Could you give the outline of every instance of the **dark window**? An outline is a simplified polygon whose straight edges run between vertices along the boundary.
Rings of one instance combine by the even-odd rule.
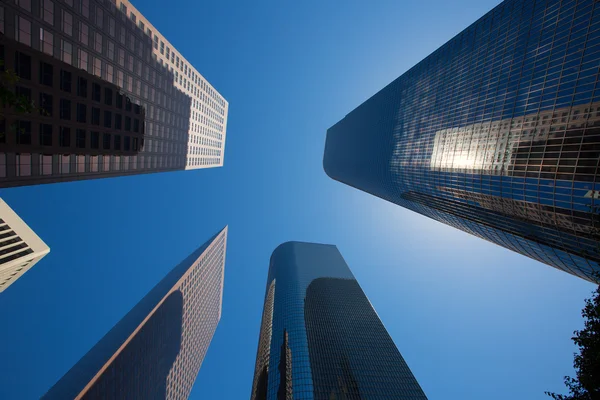
[[[115,135],[114,138],[114,149],[116,150],[120,150],[121,148],[121,136],[119,135]]]
[[[71,93],[71,88],[72,76],[71,72],[70,72],[62,70],[60,72],[60,86],[61,90]]]
[[[76,147],[79,148],[85,148],[86,146],[86,131],[82,129],[77,129],[76,132]]]
[[[31,145],[31,121],[17,121],[17,131],[16,140],[17,144],[22,144]]]
[[[4,71],[5,69],[4,62],[5,64],[4,47],[3,45],[2,45],[0,45],[0,71]]]
[[[116,97],[116,107],[120,109],[122,108],[123,104],[123,95],[117,92]]]
[[[134,104],[134,110],[135,114],[140,114],[140,111],[141,109],[140,105],[136,104]]]
[[[129,136],[125,136],[124,139],[124,151],[130,151],[131,149],[131,138]]]
[[[40,93],[39,108],[40,106],[40,115],[45,116],[51,117],[53,113],[53,96],[49,94],[44,93]]]
[[[17,51],[15,55],[15,72],[19,77],[23,79],[30,80],[31,78],[31,57],[22,53]]]
[[[132,111],[132,103],[130,98],[128,97],[126,97],[126,101],[125,106],[126,111]]]
[[[96,83],[92,83],[92,100],[100,102],[101,100],[101,87],[100,85]]]
[[[71,101],[69,100],[64,99],[60,99],[60,119],[70,120],[71,118]]]
[[[104,111],[104,127],[109,128],[111,128],[112,113],[109,111]]]
[[[139,119],[134,119],[134,121],[133,128],[134,132],[139,132]]]
[[[105,88],[105,104],[111,106],[112,104],[112,100],[113,94],[112,89],[108,88]]]
[[[81,77],[78,77],[77,91],[77,95],[83,97],[87,97],[87,80]]]
[[[77,106],[77,122],[86,123],[87,121],[87,106],[84,104],[78,103]]]
[[[130,131],[131,131],[131,118],[127,116],[125,118],[125,130]]]
[[[100,109],[95,107],[92,107],[91,119],[91,123],[94,125],[100,125]]]
[[[6,120],[4,119],[0,119],[0,143],[6,143]]]
[[[99,149],[99,132],[95,132],[93,130],[90,134],[90,147],[93,149]]]
[[[32,98],[32,94],[31,89],[19,86],[18,85],[15,89],[16,95],[22,97],[29,103],[31,103]]]
[[[47,146],[52,146],[52,125],[50,124],[40,124],[39,135],[39,137],[40,145]]]
[[[42,61],[40,62],[39,79],[41,84],[46,85],[52,87],[53,85],[53,65],[49,64]]]
[[[134,136],[133,141],[133,151],[138,151],[138,138],[135,138]]]
[[[122,115],[120,114],[115,114],[115,129],[122,129]]]
[[[108,150],[111,148],[111,135],[105,133],[103,136],[103,149]]]
[[[70,128],[64,127],[60,127],[59,132],[59,146],[64,147],[70,147],[71,143],[71,137]]]

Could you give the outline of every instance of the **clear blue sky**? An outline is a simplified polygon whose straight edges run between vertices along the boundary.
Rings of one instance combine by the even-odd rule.
[[[216,1],[170,0],[167,14],[164,0],[137,0],[135,4],[230,103],[224,168],[59,184],[3,190],[0,194],[52,249],[49,255],[0,296],[0,399],[35,399],[44,393],[181,259],[228,223],[229,229],[223,316],[193,390],[191,399],[248,399],[250,393],[270,254],[278,244],[289,240],[312,241],[337,245],[430,399],[545,399],[544,390],[562,390],[562,376],[572,373],[572,331],[582,327],[580,312],[594,285],[328,179],[321,167],[326,130],[343,116],[496,5],[498,0],[358,1]]]

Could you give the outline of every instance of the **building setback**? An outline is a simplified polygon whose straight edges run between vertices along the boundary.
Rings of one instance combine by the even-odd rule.
[[[162,280],[43,396],[44,399],[105,399],[109,398],[140,399],[156,398],[165,399],[187,399],[189,395],[221,316],[225,255],[226,251],[227,231],[226,227],[178,265]]]
[[[0,198],[0,292],[2,292],[36,264],[42,258],[51,250],[8,205]]]
[[[363,291],[335,246],[300,242],[287,242],[276,248],[271,257],[251,396],[251,400],[273,400],[310,399],[319,400],[342,399],[404,399],[409,400],[426,399],[425,395]]]
[[[600,92],[595,87],[599,77],[600,47],[600,3],[572,0],[558,1],[506,0],[354,110],[328,130],[324,156],[324,170],[334,179],[592,282],[594,271],[600,272],[600,189],[598,161],[600,157]]]
[[[19,79],[15,86],[15,92],[31,99],[37,108],[32,114],[5,109],[6,118],[0,122],[0,187],[7,187],[144,173],[217,167],[223,165],[228,103],[176,49],[128,1],[82,0],[73,1],[39,0],[21,0],[0,4],[0,56],[5,68],[15,72]]]

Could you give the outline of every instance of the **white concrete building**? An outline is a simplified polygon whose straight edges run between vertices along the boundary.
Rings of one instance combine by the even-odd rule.
[[[2,292],[36,264],[42,258],[51,250],[8,205],[0,198],[0,292]]]

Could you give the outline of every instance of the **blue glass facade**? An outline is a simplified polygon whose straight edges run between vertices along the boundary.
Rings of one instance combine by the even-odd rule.
[[[367,298],[335,246],[309,243],[290,242],[280,245],[273,253],[270,264],[251,400],[348,399],[361,399],[365,400],[386,399],[425,400],[426,397]]]
[[[328,130],[324,158],[324,170],[332,178],[587,280],[593,280],[592,273],[600,270],[600,183],[599,179],[600,139],[600,2],[585,0],[506,0],[357,108]]]

